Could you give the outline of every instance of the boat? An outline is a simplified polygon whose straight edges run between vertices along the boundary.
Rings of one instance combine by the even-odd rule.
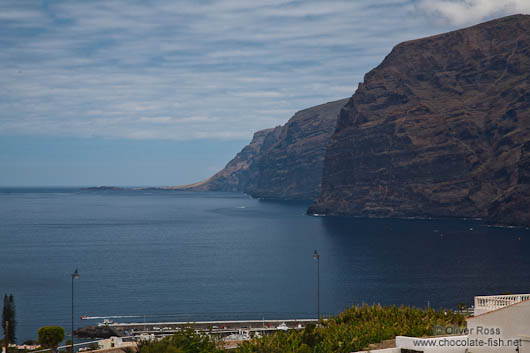
[[[277,326],[277,329],[280,330],[287,331],[289,329],[287,325],[286,326],[285,322],[282,322],[281,324]]]
[[[238,333],[235,333],[225,337],[223,340],[226,341],[241,341],[250,340],[251,338],[249,334],[249,331],[239,330]]]
[[[115,324],[117,324],[117,322],[107,319],[105,319],[102,323],[98,323],[97,327],[107,326]]]

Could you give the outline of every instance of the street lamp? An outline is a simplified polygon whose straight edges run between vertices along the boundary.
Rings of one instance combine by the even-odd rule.
[[[319,266],[319,262],[320,256],[317,251],[316,249],[313,254],[313,260],[314,258],[317,262],[317,307],[318,321],[320,321],[320,291]]]
[[[74,273],[70,276],[72,276],[72,313],[71,332],[71,353],[74,353],[74,279],[78,279],[80,276],[77,269],[76,269]]]

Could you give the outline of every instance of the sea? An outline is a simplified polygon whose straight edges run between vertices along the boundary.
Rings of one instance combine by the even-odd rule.
[[[149,190],[83,190],[79,188],[0,188],[0,295],[13,294],[15,298],[18,342],[37,338],[37,328],[48,325],[60,325],[70,332],[72,309],[72,274],[77,269],[80,277],[74,280],[74,314],[76,327],[96,324],[109,317],[118,322],[132,322],[315,318],[318,310],[318,282],[320,289],[320,310],[323,315],[333,315],[351,306],[365,304],[402,305],[455,309],[461,302],[471,307],[474,296],[530,292],[530,230],[522,228],[501,228],[477,220],[391,219],[374,219],[306,216],[307,202],[291,202],[254,199],[244,194],[232,193]],[[313,258],[315,249],[320,256],[319,263]]]

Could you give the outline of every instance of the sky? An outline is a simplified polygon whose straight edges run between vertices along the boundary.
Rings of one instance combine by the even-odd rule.
[[[136,1],[132,0],[91,1],[1,0],[0,6],[0,186],[172,185],[185,184],[206,178],[222,168],[251,138],[255,131],[283,124],[298,110],[352,95],[366,72],[378,65],[394,46],[401,42],[460,28],[510,14],[530,12],[530,0],[302,0],[263,0],[259,1],[225,0]]]

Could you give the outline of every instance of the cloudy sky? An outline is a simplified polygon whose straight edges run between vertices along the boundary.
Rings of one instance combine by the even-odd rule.
[[[139,1],[125,0],[89,1],[3,0],[0,4],[0,116],[0,185],[168,185],[192,182],[206,177],[222,167],[248,141],[256,130],[283,124],[298,110],[329,101],[351,96],[365,73],[379,63],[395,44],[400,42],[459,28],[493,18],[516,13],[530,13],[530,0],[301,0]]]

